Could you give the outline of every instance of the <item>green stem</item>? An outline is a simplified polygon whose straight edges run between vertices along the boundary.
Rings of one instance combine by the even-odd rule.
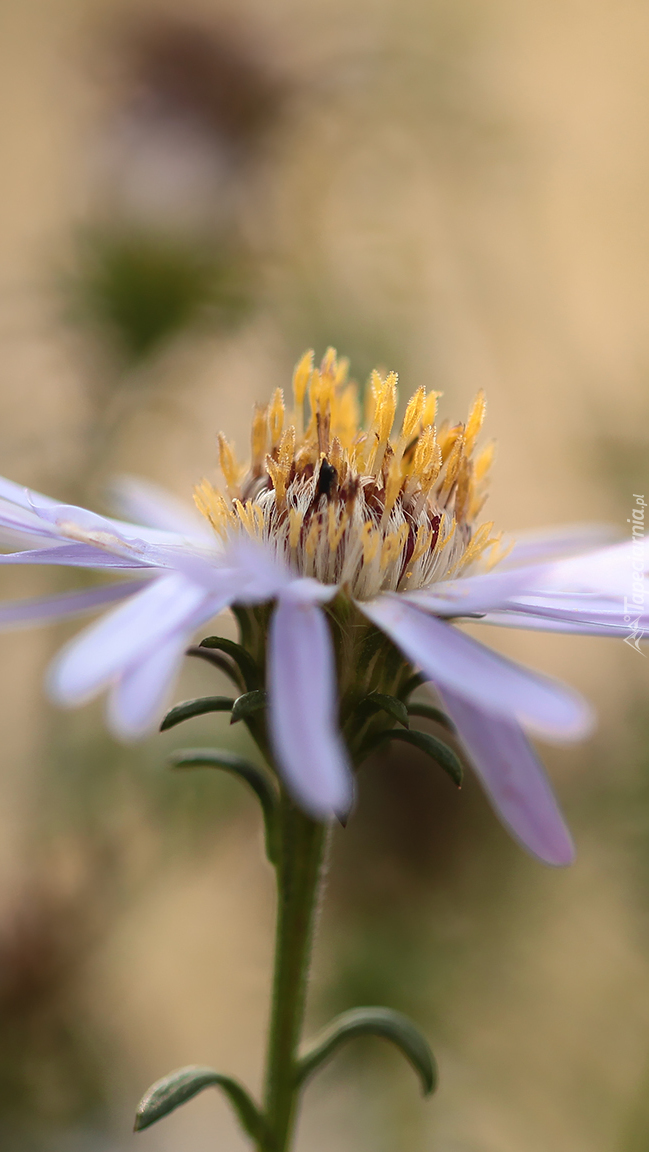
[[[287,796],[282,796],[280,816],[280,857],[277,868],[278,888],[275,965],[266,1070],[265,1111],[268,1128],[268,1137],[260,1146],[260,1152],[288,1152],[293,1134],[299,1088],[296,1082],[297,1054],[303,1022],[313,929],[327,832],[326,826],[315,822],[298,810]]]

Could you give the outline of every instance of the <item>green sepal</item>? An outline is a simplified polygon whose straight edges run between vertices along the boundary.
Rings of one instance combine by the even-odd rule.
[[[261,687],[260,675],[255,662],[247,650],[241,645],[227,638],[212,636],[204,639],[200,642],[199,647],[223,652],[232,658],[239,668],[247,690],[250,691]]]
[[[277,816],[278,800],[275,788],[264,771],[235,753],[222,749],[184,749],[175,752],[167,759],[170,766],[177,769],[204,767],[223,769],[243,779],[255,793],[261,805],[264,818],[267,857],[273,864],[277,863],[278,857],[277,834]]]
[[[154,1083],[145,1094],[138,1106],[134,1126],[135,1131],[143,1130],[171,1112],[207,1087],[220,1087],[228,1097],[243,1128],[253,1140],[260,1141],[267,1137],[266,1123],[259,1109],[243,1086],[234,1079],[206,1067],[188,1066],[173,1072]]]
[[[209,696],[186,701],[172,708],[164,718],[160,726],[160,731],[165,731],[190,718],[213,712],[231,711],[235,702],[234,698],[219,696]]]
[[[456,733],[456,728],[452,721],[441,709],[429,704],[416,701],[407,703],[407,711],[409,715],[428,719],[437,723],[445,727],[450,733]]]
[[[437,1082],[437,1070],[435,1061],[427,1041],[413,1023],[404,1015],[391,1009],[379,1007],[365,1007],[344,1012],[331,1022],[299,1058],[296,1074],[297,1083],[301,1084],[330,1058],[343,1043],[358,1036],[372,1035],[379,1036],[391,1041],[409,1061],[419,1076],[424,1095],[432,1094]]]
[[[239,692],[245,687],[239,668],[229,659],[224,655],[214,650],[197,646],[191,646],[186,651],[186,655],[200,658],[214,666],[227,675],[237,688]]]
[[[233,724],[246,719],[250,716],[264,709],[267,704],[267,692],[263,689],[258,689],[246,693],[240,696],[233,702],[230,723]]]
[[[405,704],[395,696],[385,694],[374,691],[363,698],[356,708],[356,715],[362,718],[369,717],[372,713],[382,710],[388,714],[405,728],[409,728],[409,711]]]
[[[448,774],[457,786],[461,787],[463,776],[463,767],[456,753],[445,743],[436,737],[418,730],[391,729],[375,735],[364,745],[363,756],[367,756],[372,751],[383,741],[396,739],[408,743],[424,752],[437,762]]]

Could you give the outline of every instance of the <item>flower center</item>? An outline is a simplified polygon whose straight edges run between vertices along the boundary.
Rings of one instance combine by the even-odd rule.
[[[232,445],[219,434],[220,467],[225,483],[225,495],[205,480],[194,490],[197,506],[225,541],[242,532],[273,547],[297,574],[346,586],[357,599],[371,598],[380,592],[414,590],[446,577],[460,575],[479,560],[490,566],[502,557],[501,534],[492,537],[493,522],[474,527],[486,498],[486,479],[493,457],[493,443],[476,453],[475,448],[485,414],[485,395],[479,391],[465,424],[435,426],[438,393],[419,388],[409,400],[399,432],[392,436],[397,403],[397,374],[372,373],[366,395],[365,420],[361,422],[359,386],[347,380],[348,363],[329,348],[319,369],[313,367],[313,353],[307,353],[296,367],[293,379],[293,408],[288,425],[282,389],[277,389],[267,407],[257,405],[252,422],[251,459],[247,468],[238,465]],[[309,418],[304,420],[307,397]]]

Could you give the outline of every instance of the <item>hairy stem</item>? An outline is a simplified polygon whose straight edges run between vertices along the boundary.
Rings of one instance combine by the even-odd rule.
[[[312,938],[327,831],[326,826],[315,822],[305,815],[284,795],[281,802],[280,855],[277,868],[278,890],[275,964],[267,1058],[265,1097],[265,1111],[268,1129],[268,1136],[260,1146],[260,1152],[288,1152],[292,1140],[299,1089],[296,1082],[297,1053],[303,1022]]]

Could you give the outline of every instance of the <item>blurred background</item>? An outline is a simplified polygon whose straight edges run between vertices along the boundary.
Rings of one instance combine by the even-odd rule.
[[[215,467],[215,432],[223,427],[243,449],[252,403],[284,385],[304,348],[337,345],[361,381],[374,365],[398,369],[406,396],[420,384],[444,391],[442,413],[459,420],[479,386],[489,393],[488,433],[499,441],[489,515],[508,530],[577,521],[609,521],[625,536],[634,494],[648,491],[649,10],[638,0],[344,0],[238,0],[4,0],[0,14],[0,472],[48,494],[104,509],[112,476],[130,472],[164,485],[180,498]],[[297,1148],[307,1152],[643,1152],[649,1148],[649,739],[647,661],[622,642],[484,630],[482,639],[581,688],[599,708],[599,733],[584,747],[542,750],[578,842],[578,862],[568,871],[545,870],[508,841],[471,780],[460,795],[423,760],[400,751],[365,766],[354,819],[336,834],[309,1009],[310,1029],[354,1004],[384,1003],[413,1015],[428,1034],[441,1066],[441,1087],[423,1104],[409,1069],[381,1043],[353,1044],[307,1091]],[[119,747],[103,731],[100,705],[55,715],[42,695],[43,669],[68,632],[61,627],[1,635],[0,974],[0,1144],[5,1152],[240,1152],[245,1146],[223,1100],[209,1092],[137,1137],[130,1133],[136,1103],[151,1081],[186,1062],[211,1064],[260,1087],[274,900],[254,803],[228,778],[171,778],[164,756],[178,745],[231,741],[226,719],[199,720],[134,748]],[[30,569],[2,573],[2,598],[55,592],[84,576]],[[218,673],[204,666],[186,668],[177,698],[223,690]]]

